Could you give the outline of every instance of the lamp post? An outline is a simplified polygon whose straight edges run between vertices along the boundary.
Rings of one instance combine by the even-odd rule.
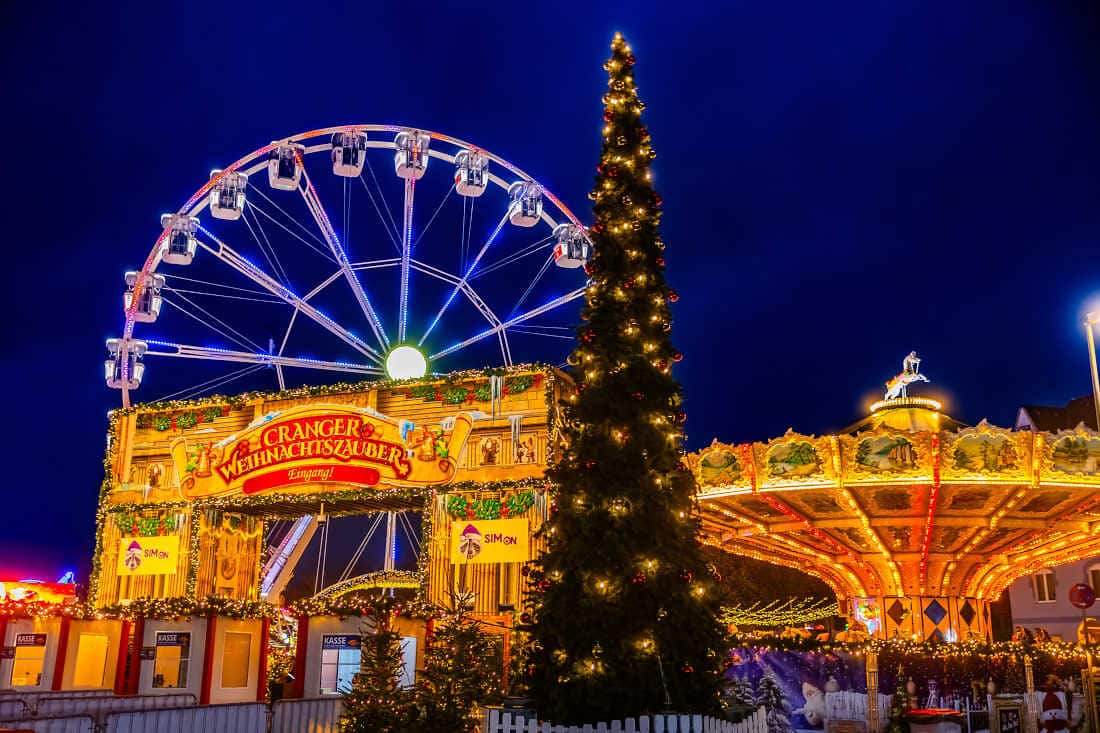
[[[1096,412],[1097,424],[1097,428],[1100,429],[1100,377],[1098,377],[1097,361],[1093,326],[1100,321],[1100,312],[1093,311],[1086,314],[1086,319],[1085,323],[1087,335],[1092,381],[1094,401],[1094,407]]]

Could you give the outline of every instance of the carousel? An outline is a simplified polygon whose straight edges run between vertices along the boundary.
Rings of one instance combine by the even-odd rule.
[[[699,488],[698,498],[706,541],[729,552],[799,569],[826,582],[836,593],[841,612],[875,637],[949,641],[990,638],[990,606],[1014,580],[1042,569],[1100,555],[1100,435],[1082,426],[1056,433],[1011,431],[982,422],[970,428],[944,414],[937,400],[907,394],[911,384],[927,381],[915,352],[905,358],[902,372],[887,383],[884,399],[870,406],[869,416],[838,434],[818,436],[790,432],[768,441],[734,445],[717,441],[689,457]]]

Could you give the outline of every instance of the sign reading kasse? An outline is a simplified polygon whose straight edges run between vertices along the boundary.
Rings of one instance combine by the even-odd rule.
[[[191,499],[235,493],[251,494],[293,485],[335,483],[370,486],[382,483],[408,485],[436,485],[451,481],[457,468],[457,458],[472,428],[472,418],[464,412],[457,415],[450,430],[418,428],[407,422],[399,422],[374,411],[339,405],[315,404],[271,413],[253,422],[246,430],[211,445],[180,437],[169,445],[184,495]]]

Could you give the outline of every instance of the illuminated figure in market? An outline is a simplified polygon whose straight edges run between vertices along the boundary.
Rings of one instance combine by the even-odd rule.
[[[918,382],[928,382],[927,377],[919,372],[920,360],[915,351],[911,351],[903,360],[903,368],[902,372],[887,382],[886,387],[885,399],[893,399],[908,397],[907,387],[911,384]]]

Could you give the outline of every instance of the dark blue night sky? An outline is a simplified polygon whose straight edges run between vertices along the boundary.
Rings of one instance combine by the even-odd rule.
[[[139,267],[157,233],[157,215],[180,205],[215,168],[276,138],[328,125],[383,122],[422,126],[477,142],[530,171],[588,221],[588,190],[599,154],[605,56],[613,30],[624,31],[638,55],[637,76],[657,152],[656,183],[664,199],[669,282],[680,291],[673,334],[686,357],[677,370],[687,394],[689,444],[768,438],[788,428],[817,433],[849,424],[913,348],[957,419],[1011,424],[1020,403],[1062,403],[1090,389],[1081,316],[1100,288],[1095,255],[1100,236],[1100,14],[1095,3],[997,2],[446,3],[121,3],[7,3],[0,9],[4,140],[4,385],[4,500],[0,520],[0,571],[48,576],[89,563],[108,411],[119,398],[102,384],[103,340],[121,329],[122,270]]]

